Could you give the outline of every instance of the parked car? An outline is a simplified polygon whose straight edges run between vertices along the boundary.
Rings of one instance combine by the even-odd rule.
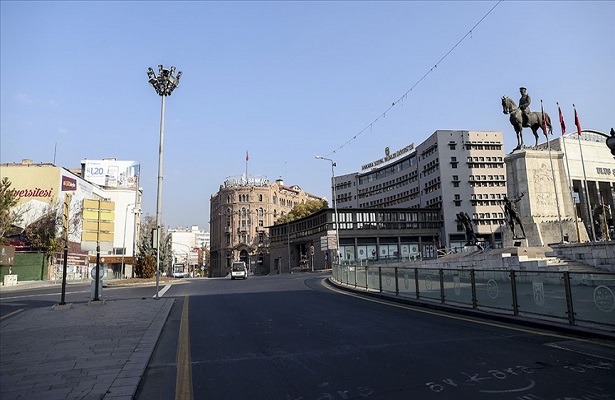
[[[231,270],[231,279],[234,279],[233,280],[237,278],[247,279],[248,275],[248,273],[247,268],[245,262],[241,261],[236,261],[238,262],[233,262]]]

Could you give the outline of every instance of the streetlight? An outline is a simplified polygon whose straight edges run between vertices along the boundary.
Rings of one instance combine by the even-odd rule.
[[[124,260],[125,262],[126,244],[126,239],[127,221],[128,207],[136,205],[133,203],[129,203],[131,204],[127,204],[125,212],[125,222],[123,234],[122,258],[121,267],[121,272],[122,276],[125,276],[125,265]],[[134,254],[133,252],[132,258],[134,259]],[[134,262],[133,260],[133,264],[134,266]]]
[[[316,159],[326,160],[331,162],[332,174],[332,192],[334,208],[335,218],[335,227],[337,244],[336,245],[336,260],[338,257],[340,243],[339,236],[339,221],[337,209],[337,201],[336,196],[335,183],[334,178],[335,180],[334,168],[336,164],[332,159],[320,156],[315,156]]]
[[[162,98],[160,130],[159,152],[158,173],[157,201],[156,214],[156,292],[155,299],[159,299],[160,252],[160,231],[162,223],[162,180],[164,130],[165,102],[166,97],[171,95],[174,89],[178,87],[182,71],[178,72],[177,77],[174,76],[176,67],[172,66],[170,70],[166,69],[161,65],[158,66],[159,72],[157,77],[154,71],[150,66],[148,69],[148,82]]]

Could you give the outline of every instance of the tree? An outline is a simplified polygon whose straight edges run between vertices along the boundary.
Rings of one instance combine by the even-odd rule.
[[[22,213],[12,209],[18,204],[19,200],[14,191],[10,189],[12,183],[10,181],[8,177],[4,177],[0,183],[0,245],[7,242],[7,237],[11,232],[13,226],[21,222],[22,217]]]
[[[314,213],[324,208],[328,208],[328,202],[325,200],[309,200],[304,203],[299,204],[294,207],[287,215],[282,215],[273,223],[277,225],[284,224],[305,217]]]
[[[62,225],[58,212],[57,206],[52,206],[50,205],[41,217],[27,226],[24,231],[26,241],[32,248],[45,253],[48,259],[55,253],[62,250],[65,241],[58,234],[59,229]]]
[[[155,276],[156,268],[156,249],[153,245],[153,230],[156,226],[156,218],[148,214],[144,216],[141,224],[140,237],[137,246],[137,255],[135,269],[136,276],[144,278],[150,278]],[[171,235],[164,235],[164,227],[161,227],[162,230],[160,250],[160,271],[164,271],[171,261],[169,257],[171,253]]]

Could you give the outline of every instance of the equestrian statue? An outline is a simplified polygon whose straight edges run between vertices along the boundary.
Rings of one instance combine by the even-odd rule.
[[[526,88],[520,87],[521,96],[519,106],[510,98],[503,95],[502,100],[503,114],[510,114],[510,121],[513,126],[517,136],[518,144],[513,151],[518,150],[524,147],[522,132],[522,128],[530,128],[535,138],[535,146],[538,146],[538,129],[541,128],[546,137],[548,132],[545,132],[545,125],[549,134],[552,134],[552,129],[551,120],[548,114],[544,112],[544,126],[543,123],[543,112],[529,112],[529,106],[531,99],[527,93]]]

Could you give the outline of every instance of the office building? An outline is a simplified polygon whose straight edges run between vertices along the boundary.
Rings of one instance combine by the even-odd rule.
[[[384,157],[363,165],[361,171],[335,177],[337,209],[352,208],[429,208],[437,210],[442,224],[438,240],[438,247],[445,247],[460,252],[468,240],[464,227],[457,215],[466,212],[473,222],[476,238],[486,246],[502,247],[504,216],[502,202],[506,193],[506,172],[503,133],[495,131],[438,130],[417,146],[409,145],[393,154],[386,147]]]

